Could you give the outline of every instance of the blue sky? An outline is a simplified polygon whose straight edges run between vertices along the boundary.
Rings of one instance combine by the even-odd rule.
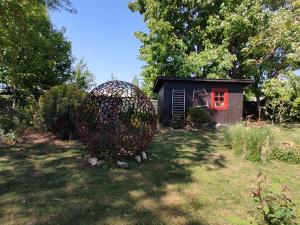
[[[63,11],[56,11],[51,14],[52,22],[59,28],[66,27],[66,36],[72,43],[73,54],[78,60],[84,58],[88,65],[89,70],[94,73],[98,84],[102,83],[110,79],[112,73],[117,75],[118,79],[131,82],[134,76],[140,74],[143,62],[138,59],[138,51],[140,44],[139,40],[134,35],[134,31],[148,31],[141,16],[137,13],[132,13],[128,8],[128,0],[72,0],[74,7],[78,10],[78,14],[74,15]],[[300,70],[296,73],[300,76]]]
[[[97,83],[101,83],[110,79],[112,73],[118,76],[118,79],[132,82],[133,77],[140,73],[143,62],[138,59],[138,52],[140,44],[139,40],[134,36],[134,32],[139,30],[146,31],[146,28],[142,18],[139,14],[131,12],[128,7],[128,1],[124,0],[72,0],[73,6],[79,11],[76,15],[61,11],[56,11],[51,14],[51,19],[57,28],[66,27],[66,36],[72,43],[72,48],[73,54],[78,60],[84,58],[91,72],[95,74]]]

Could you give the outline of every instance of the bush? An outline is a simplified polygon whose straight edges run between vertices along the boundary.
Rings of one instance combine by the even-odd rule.
[[[59,137],[63,139],[72,138],[76,137],[76,112],[77,108],[82,102],[86,94],[84,91],[78,88],[71,84],[65,84],[56,86],[51,89],[41,96],[39,101],[40,113],[43,122],[48,130],[52,132]]]
[[[15,104],[15,106],[13,109],[13,102],[12,100],[13,96],[0,96],[0,106],[2,103],[4,107],[0,107],[0,129],[3,129],[5,133],[12,132],[21,133],[28,128],[39,128],[38,112],[38,103],[34,96],[28,96],[22,100],[22,104]]]
[[[28,125],[26,121],[28,121],[27,115],[25,114],[24,113],[23,108],[19,108],[15,109],[8,107],[7,106],[6,111],[2,111],[0,114],[0,128],[5,134],[13,132],[16,133],[21,134],[27,127],[28,129]]]
[[[14,132],[10,131],[11,132],[6,132],[2,129],[0,129],[0,145],[3,144],[14,144],[18,141],[18,137]]]
[[[237,156],[241,156],[251,161],[259,162],[263,161],[271,150],[272,146],[272,142],[274,137],[271,129],[267,126],[262,127],[258,126],[250,127],[246,127],[240,124],[229,127],[227,135],[228,140],[230,145],[234,151]]]
[[[180,129],[184,127],[184,119],[178,119],[176,120],[172,119],[171,122],[171,127],[175,129]]]
[[[300,164],[300,147],[296,148],[284,148],[280,146],[275,146],[269,154],[268,157],[268,159],[272,160],[276,160],[283,161],[289,163],[291,163]]]
[[[28,127],[35,129],[41,129],[43,125],[42,126],[41,116],[39,112],[39,103],[38,101],[34,99],[35,98],[31,96],[26,98],[26,105],[23,107],[18,109],[21,115],[22,113],[23,118],[21,122],[23,127],[29,128]]]
[[[0,129],[2,129],[3,133],[7,133],[11,131],[16,130],[18,126],[18,121],[12,113],[8,113],[4,114],[1,114],[0,117]]]
[[[187,123],[191,123],[192,127],[199,129],[204,124],[210,124],[214,123],[214,120],[211,114],[205,108],[197,107],[191,107],[193,108],[189,108],[187,112]]]

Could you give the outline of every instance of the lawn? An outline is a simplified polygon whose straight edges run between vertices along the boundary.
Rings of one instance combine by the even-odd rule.
[[[138,225],[149,224],[157,225],[162,224],[178,225],[183,224],[189,225],[216,224],[249,224],[255,222],[255,207],[252,201],[250,192],[254,187],[256,175],[259,171],[267,176],[268,186],[277,191],[281,184],[288,184],[291,190],[290,195],[298,207],[296,213],[300,218],[300,165],[294,165],[274,161],[269,163],[260,164],[247,161],[235,157],[225,144],[224,136],[222,131],[204,131],[186,133],[180,132],[157,134],[148,152],[150,160],[146,163],[140,164],[131,161],[128,170],[113,168],[106,164],[99,168],[93,168],[87,165],[82,159],[83,154],[80,145],[73,142],[63,142],[50,138],[46,135],[38,134],[30,136],[25,144],[7,148],[1,148],[0,153],[0,224],[5,225],[29,224],[33,225],[42,224],[68,225],[79,224],[84,225],[95,224],[134,224]],[[286,127],[277,130],[277,141],[287,139],[296,143],[300,143],[300,126]]]

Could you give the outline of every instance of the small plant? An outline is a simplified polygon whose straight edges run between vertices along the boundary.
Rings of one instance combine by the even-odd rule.
[[[241,156],[251,161],[259,162],[264,161],[266,157],[271,150],[274,137],[270,127],[266,126],[258,126],[246,127],[241,124],[240,124],[229,127],[226,137],[228,138],[229,144],[232,148],[234,152],[237,156]]]
[[[272,150],[268,155],[268,159],[272,160],[276,160],[283,161],[289,163],[291,163],[300,164],[300,147],[283,148],[282,146],[277,146],[272,149]]]
[[[263,184],[266,180],[266,176],[258,172],[256,185],[256,189],[252,192],[254,200],[257,205],[258,212],[262,215],[264,222],[270,225],[296,225],[296,218],[294,214],[294,209],[295,205],[289,197],[287,197],[287,192],[289,189],[287,185],[283,185],[280,193],[275,193],[268,191],[263,188]]]
[[[193,108],[189,108],[187,114],[187,123],[189,123],[193,126],[192,127],[199,129],[204,124],[210,124],[214,123],[214,120],[211,114],[205,108],[195,107],[191,107]]]

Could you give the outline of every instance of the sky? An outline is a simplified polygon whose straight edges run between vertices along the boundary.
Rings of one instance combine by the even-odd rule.
[[[138,39],[134,36],[134,32],[139,31],[147,31],[147,29],[141,15],[137,13],[133,13],[129,10],[128,5],[129,0],[72,0],[73,6],[77,9],[78,13],[74,15],[64,11],[55,11],[51,13],[51,17],[52,21],[57,28],[66,28],[66,32],[65,36],[72,42],[72,48],[73,54],[78,61],[83,57],[90,71],[95,74],[96,79],[96,83],[100,84],[107,81],[111,78],[111,74],[114,74],[118,79],[131,82],[134,76],[139,74],[144,63],[138,59],[140,43]],[[300,70],[296,73],[300,76]]]
[[[141,16],[137,13],[132,13],[128,7],[128,0],[72,0],[73,6],[77,9],[78,13],[73,15],[63,11],[55,11],[51,13],[51,20],[57,28],[66,28],[65,37],[72,42],[72,51],[77,60],[83,58],[87,64],[90,71],[95,74],[96,80],[98,84],[108,81],[113,73],[118,79],[131,82],[134,76],[139,74],[144,63],[138,59],[140,41],[134,36],[134,32],[139,31],[147,31],[145,24]]]

